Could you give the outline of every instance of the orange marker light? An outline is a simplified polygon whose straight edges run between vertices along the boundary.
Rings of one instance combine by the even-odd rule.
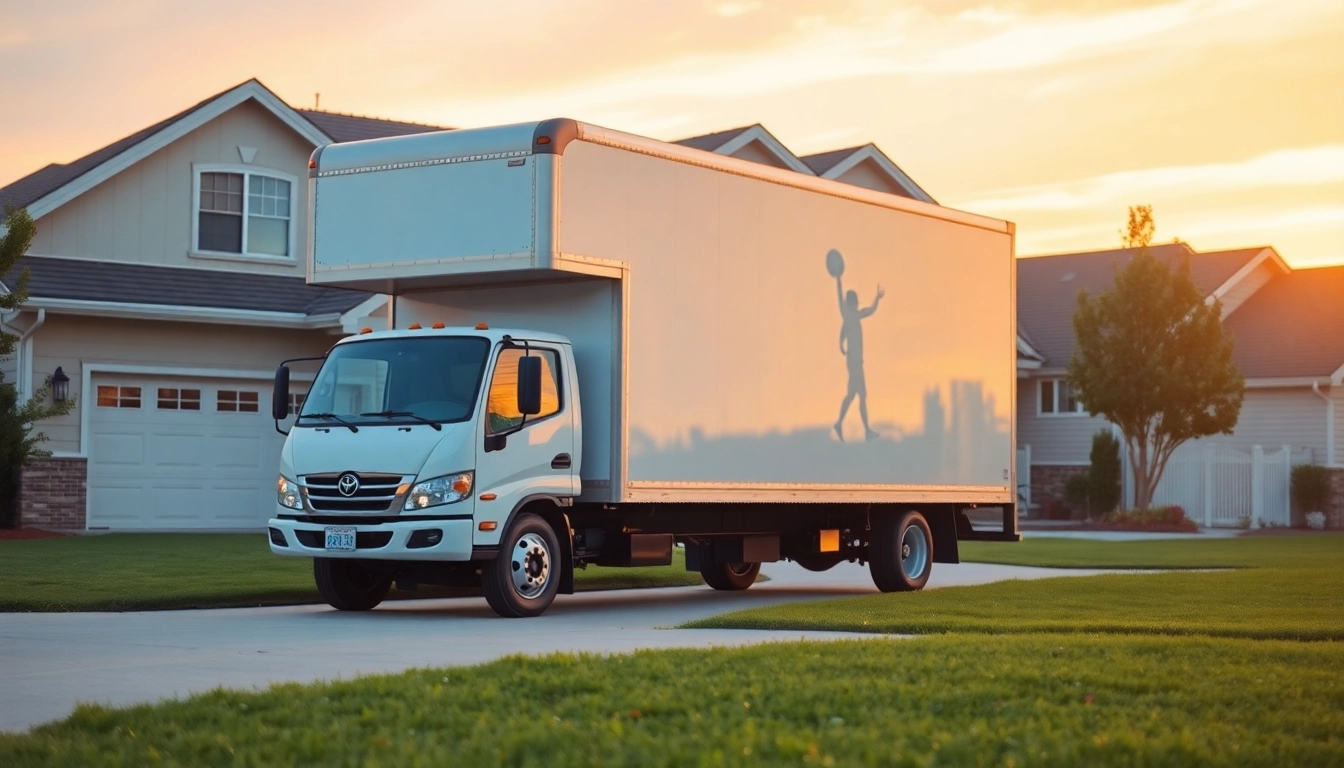
[[[489,328],[488,324],[484,323],[478,323],[475,327],[476,330],[488,330]]]
[[[310,169],[314,169],[318,166],[316,160],[310,159],[308,166]]]
[[[547,136],[541,136],[536,139],[536,143],[540,145],[546,145],[551,143],[551,138]]]
[[[444,329],[446,325],[442,322],[435,322],[432,326],[433,329]]]
[[[494,501],[498,496],[494,493],[483,493],[479,498],[483,501]]]
[[[372,328],[370,327],[365,327],[360,329],[359,333],[362,335],[363,334],[367,334],[372,332]]]
[[[421,323],[411,323],[408,328],[410,330],[418,330],[422,328]]]
[[[479,531],[492,531],[497,529],[497,523],[492,521],[486,521],[480,523],[478,527]]]

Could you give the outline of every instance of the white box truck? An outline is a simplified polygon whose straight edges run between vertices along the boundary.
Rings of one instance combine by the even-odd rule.
[[[534,616],[572,589],[576,567],[669,564],[675,546],[684,545],[686,565],[717,590],[746,590],[764,562],[786,559],[815,571],[846,561],[866,562],[880,590],[920,590],[935,562],[958,562],[958,539],[1017,540],[1013,412],[1016,379],[1013,226],[1006,222],[568,120],[432,133],[322,147],[311,156],[308,282],[388,294],[386,330],[366,329],[334,344],[317,371],[283,448],[270,541],[275,554],[312,558],[319,591],[337,609],[368,610],[395,584],[480,585],[491,607],[502,616]],[[273,416],[288,417],[291,360],[277,370]],[[990,507],[995,530],[972,527],[967,510]]]

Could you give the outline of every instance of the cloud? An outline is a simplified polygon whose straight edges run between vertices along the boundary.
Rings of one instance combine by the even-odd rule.
[[[1177,190],[1187,195],[1279,186],[1299,186],[1344,183],[1344,143],[1317,147],[1275,150],[1241,162],[1161,167],[1114,172],[1085,179],[1002,190],[966,201],[964,207],[996,216],[1024,212],[1066,211],[1115,206],[1161,193]]]
[[[713,13],[718,16],[728,18],[733,18],[746,15],[764,8],[764,3],[757,0],[748,2],[730,2],[719,4],[713,9]]]

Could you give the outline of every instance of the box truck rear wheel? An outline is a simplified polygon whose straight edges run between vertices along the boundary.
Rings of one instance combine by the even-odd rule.
[[[924,587],[930,575],[933,561],[933,541],[930,529],[923,515],[915,510],[885,516],[876,522],[869,546],[871,576],[876,586],[883,592],[916,591]]]
[[[554,600],[559,588],[561,563],[558,557],[561,550],[555,532],[547,522],[538,515],[524,512],[517,515],[502,539],[499,553],[496,559],[483,563],[482,574],[483,592],[491,608],[502,617],[513,618],[537,616],[544,612]]]
[[[344,559],[314,558],[313,565],[315,581],[320,594],[332,607],[345,611],[368,611],[381,603],[391,588],[392,578],[372,571],[357,561]]]
[[[705,582],[714,589],[725,591],[739,591],[747,589],[755,582],[760,570],[760,563],[728,563],[711,560],[703,565],[700,572]]]

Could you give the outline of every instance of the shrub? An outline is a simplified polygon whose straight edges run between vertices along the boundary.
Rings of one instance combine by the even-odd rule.
[[[1297,465],[1292,469],[1290,493],[1293,504],[1302,512],[1324,511],[1329,501],[1331,488],[1328,471],[1325,467],[1313,464]]]
[[[1110,431],[1099,431],[1093,435],[1088,478],[1091,509],[1096,512],[1108,513],[1116,509],[1120,502],[1121,494],[1121,481],[1120,442]]]
[[[1173,530],[1194,532],[1198,530],[1198,525],[1187,517],[1183,508],[1177,505],[1114,511],[1106,515],[1104,522],[1109,525],[1132,527],[1155,530]]]

